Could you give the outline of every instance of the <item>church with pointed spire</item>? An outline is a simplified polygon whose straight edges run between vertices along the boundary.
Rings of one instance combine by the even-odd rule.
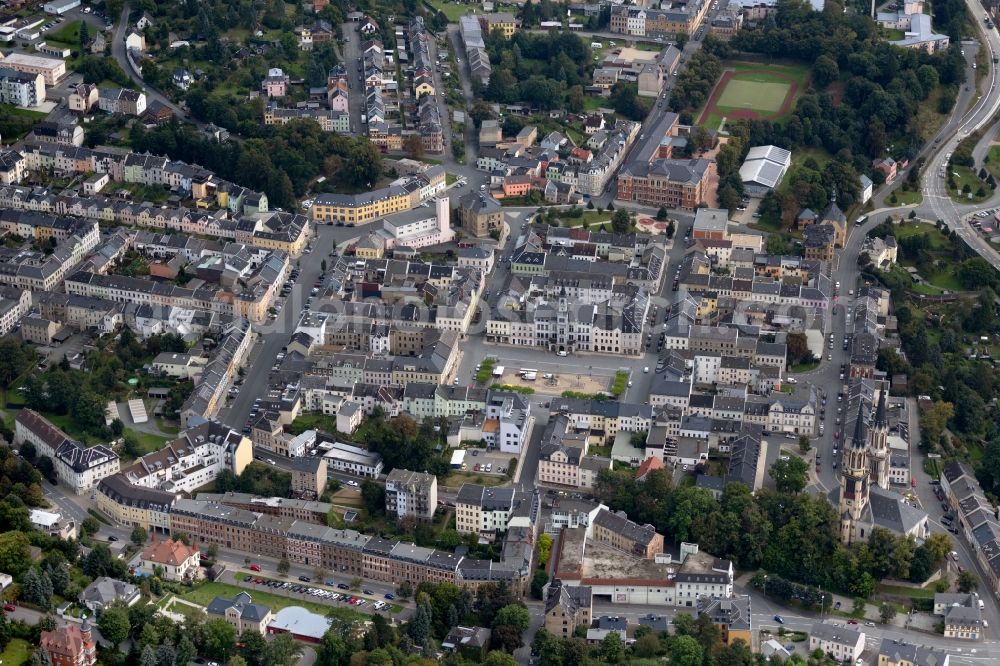
[[[898,535],[911,534],[920,540],[928,534],[927,514],[908,503],[903,495],[890,489],[890,459],[887,388],[880,388],[874,414],[870,408],[873,401],[860,400],[852,434],[845,442],[841,463],[840,488],[838,507],[840,519],[840,539],[846,545],[859,541],[866,541],[875,527],[883,527]]]

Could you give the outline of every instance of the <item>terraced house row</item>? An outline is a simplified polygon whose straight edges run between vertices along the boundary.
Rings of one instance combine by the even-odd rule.
[[[98,491],[98,506],[105,515],[121,523],[155,528],[165,532],[186,534],[198,545],[213,545],[265,557],[284,558],[295,564],[325,568],[333,575],[356,576],[387,583],[449,582],[474,589],[484,583],[505,581],[520,593],[524,592],[530,576],[535,536],[533,521],[527,526],[507,529],[500,561],[478,560],[448,552],[360,533],[354,530],[329,528],[316,520],[295,517],[303,512],[276,511],[263,497],[249,505],[245,497],[229,494],[212,496],[208,499],[179,499],[171,492],[125,483],[124,474],[103,481]]]
[[[91,221],[134,227],[171,230],[189,234],[235,240],[250,245],[284,252],[293,256],[299,256],[306,245],[309,232],[309,219],[303,215],[281,212],[259,212],[240,217],[228,211],[193,210],[181,207],[177,208],[160,207],[149,204],[137,204],[101,196],[76,197],[71,195],[54,195],[48,189],[10,185],[0,188],[0,210],[7,217],[23,211],[54,215],[76,217]]]
[[[51,169],[60,174],[82,174],[89,173],[108,174],[112,181],[148,185],[160,185],[186,195],[206,206],[216,206],[229,209],[234,214],[247,214],[268,211],[268,203],[266,194],[250,190],[220,178],[205,168],[160,156],[134,153],[124,149],[108,147],[93,149],[38,143],[25,145],[20,152],[25,161],[25,168],[29,171]]]

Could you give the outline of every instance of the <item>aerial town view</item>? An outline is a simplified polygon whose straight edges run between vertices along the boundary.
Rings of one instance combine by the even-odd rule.
[[[585,666],[611,664],[686,666],[991,666],[1000,664],[1000,8],[994,0],[434,0],[0,0],[0,666]]]

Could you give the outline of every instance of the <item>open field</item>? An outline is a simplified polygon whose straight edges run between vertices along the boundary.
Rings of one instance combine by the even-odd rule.
[[[28,661],[31,647],[27,641],[16,638],[12,638],[4,650],[0,655],[0,662],[5,666],[20,666]]]
[[[717,127],[723,118],[732,119],[742,118],[779,120],[789,114],[799,93],[803,90],[809,78],[810,72],[808,66],[795,64],[768,64],[745,62],[731,62],[726,64],[724,71],[699,117],[699,123],[708,127]]]

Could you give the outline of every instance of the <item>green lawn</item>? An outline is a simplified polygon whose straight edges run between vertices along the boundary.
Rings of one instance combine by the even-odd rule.
[[[1000,180],[1000,145],[995,145],[990,148],[987,156],[987,160],[985,167],[996,179]]]
[[[355,618],[363,618],[362,614],[349,608],[339,608],[333,605],[321,604],[309,601],[290,598],[275,594],[216,582],[207,582],[180,596],[186,600],[207,607],[215,597],[220,596],[227,598],[231,598],[241,591],[245,591],[249,593],[255,603],[270,606],[273,612],[291,606],[299,606],[318,614],[325,616],[334,608],[350,614]]]
[[[141,455],[145,455],[154,451],[161,450],[171,438],[164,438],[148,433],[127,428],[124,433],[136,439],[139,445],[141,451]]]
[[[558,222],[559,226],[566,227],[578,227],[588,225],[593,225],[610,224],[612,212],[599,212],[595,210],[584,210],[582,217],[559,217]]]
[[[449,23],[457,23],[460,17],[470,13],[471,9],[470,6],[444,0],[425,0],[424,4],[434,10],[439,10],[443,12],[448,19]]]
[[[936,226],[932,224],[921,222],[909,222],[893,226],[893,235],[898,240],[920,235],[928,235],[933,250],[941,250],[950,247],[950,242]]]
[[[66,24],[59,29],[48,33],[45,38],[45,42],[58,42],[72,48],[80,48],[80,29],[82,21],[78,20]],[[96,28],[87,27],[91,30],[91,37],[96,33]]]
[[[918,191],[905,191],[901,189],[894,191],[890,197],[890,203],[892,203],[891,197],[895,196],[895,203],[899,205],[919,205],[922,201],[922,194]]]
[[[293,434],[300,434],[306,430],[315,429],[322,430],[332,434],[336,432],[336,415],[327,415],[315,412],[300,414],[292,423],[288,425],[287,430]]]
[[[905,39],[905,34],[902,30],[896,29],[890,29],[888,28],[883,30],[885,39],[889,41],[899,41]]]
[[[610,108],[610,103],[608,99],[603,97],[597,97],[589,96],[584,98],[584,110],[589,111],[595,111],[600,108]]]
[[[948,187],[949,194],[952,199],[956,201],[977,203],[983,201],[989,197],[992,192],[988,186],[980,180],[975,172],[971,168],[958,165],[951,165],[949,168],[949,177],[948,182],[954,181],[955,188]],[[967,184],[972,192],[968,195],[962,191]],[[984,196],[977,196],[977,192],[981,186],[985,192]]]
[[[0,662],[5,666],[20,666],[28,661],[31,649],[31,645],[27,641],[16,638],[12,638],[5,649],[0,656]]]
[[[801,363],[790,366],[789,371],[791,373],[800,373],[807,372],[813,370],[819,366],[820,362],[819,360],[815,360],[808,363]]]
[[[923,589],[919,588],[914,588],[903,586],[883,585],[877,587],[877,594],[918,598],[934,598],[935,592],[934,587],[928,587]]]
[[[473,483],[485,486],[497,486],[502,484],[509,480],[505,476],[491,475],[485,475],[472,471],[475,464],[474,460],[467,458],[467,464],[470,470],[463,472],[459,471],[451,472],[440,484],[444,486],[457,488],[466,483]]]
[[[39,121],[44,119],[48,115],[44,112],[29,110],[7,105],[3,105],[3,113],[10,116],[20,116],[33,121]]]

